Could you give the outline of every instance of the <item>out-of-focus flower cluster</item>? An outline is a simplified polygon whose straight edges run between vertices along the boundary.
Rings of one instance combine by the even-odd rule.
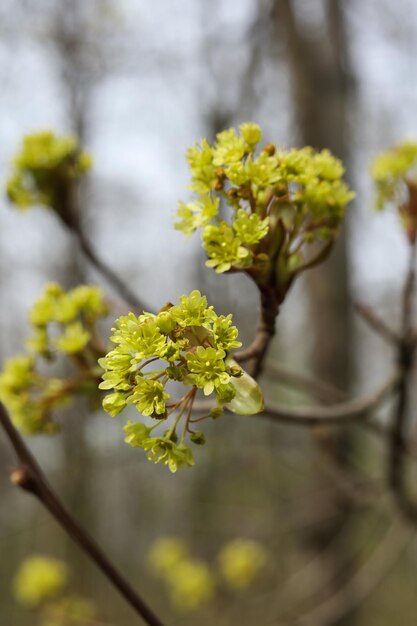
[[[252,122],[240,125],[240,132],[230,129],[219,133],[213,146],[206,140],[188,150],[187,157],[192,177],[191,190],[198,196],[190,203],[180,203],[175,227],[188,235],[201,228],[203,245],[208,257],[206,265],[221,273],[231,271],[247,271],[260,284],[270,281],[272,273],[278,286],[289,281],[289,276],[300,271],[317,256],[317,245],[309,248],[309,244],[329,245],[335,237],[345,213],[346,206],[354,196],[342,180],[344,169],[342,163],[327,150],[316,152],[311,148],[284,150],[268,142],[256,155],[262,136],[261,128]],[[231,221],[227,221],[219,216],[222,202],[232,209]],[[308,254],[313,249],[313,259]]]
[[[29,607],[35,607],[50,599],[55,597],[60,594],[68,583],[69,573],[65,564],[55,559],[43,556],[32,556],[25,561],[21,566],[16,576],[14,583],[14,591],[16,599],[22,604]]]
[[[19,604],[38,613],[40,626],[89,626],[94,623],[96,612],[94,605],[86,598],[68,592],[70,574],[65,563],[51,557],[35,555],[28,558],[23,562],[14,579],[13,588],[15,597]]]
[[[229,586],[235,589],[243,589],[250,586],[265,566],[267,562],[267,556],[266,552],[260,544],[253,540],[238,538],[225,545],[219,554],[219,568],[223,578]]]
[[[179,611],[184,612],[195,610],[215,600],[216,591],[223,584],[234,590],[241,590],[246,589],[256,582],[266,567],[268,559],[265,549],[256,541],[242,538],[236,539],[223,546],[218,555],[216,564],[209,564],[202,560],[192,557],[188,545],[182,540],[175,537],[163,537],[155,541],[148,552],[148,563],[152,572],[164,581],[172,603]]]
[[[197,390],[201,389],[207,397],[214,393],[217,405],[206,417],[219,417],[225,405],[232,411],[256,413],[263,408],[262,395],[258,386],[229,356],[229,351],[241,345],[237,339],[238,333],[231,316],[218,316],[199,291],[193,291],[189,296],[185,295],[180,298],[178,305],[167,304],[157,315],[147,313],[137,316],[131,313],[116,320],[111,339],[117,346],[99,361],[105,372],[99,388],[113,391],[104,398],[103,406],[110,415],[116,416],[128,405],[134,405],[143,416],[153,418],[157,423],[148,426],[141,422],[135,423],[130,422],[125,426],[126,440],[131,446],[144,448],[150,460],[167,465],[173,473],[181,466],[194,465],[192,450],[185,443],[187,433],[194,444],[204,444],[204,436],[201,432],[192,430],[192,409]],[[167,383],[177,382],[190,388],[179,400],[173,401],[167,389]],[[172,424],[161,437],[152,435],[154,429],[165,422],[169,416],[176,414]],[[176,430],[179,422],[184,415],[184,426],[179,440]],[[241,400],[247,397],[247,403]]]
[[[16,426],[26,434],[45,433],[50,434],[56,432],[57,425],[53,418],[53,410],[70,403],[75,394],[90,393],[92,397],[98,397],[97,387],[101,372],[96,360],[104,353],[97,335],[96,322],[108,314],[101,290],[96,286],[82,285],[66,293],[58,284],[52,283],[47,285],[44,293],[35,303],[30,312],[29,319],[34,333],[27,343],[28,353],[7,360],[0,375],[0,398],[9,411]],[[71,363],[75,375],[61,378],[46,374],[43,367],[60,355]]]
[[[34,205],[43,205],[54,209],[59,213],[63,208],[63,195],[72,183],[83,176],[91,168],[92,162],[89,154],[81,150],[77,138],[70,136],[58,136],[49,131],[42,131],[26,136],[23,140],[21,151],[16,157],[13,164],[13,172],[7,183],[6,191],[10,201],[18,207],[24,209]]]
[[[417,142],[405,142],[377,156],[371,164],[371,174],[374,180],[376,189],[376,205],[378,209],[382,209],[388,204],[394,204],[398,210],[402,225],[411,243],[415,243],[417,236]]]

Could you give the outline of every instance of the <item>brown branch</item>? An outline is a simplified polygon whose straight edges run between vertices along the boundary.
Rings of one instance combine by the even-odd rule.
[[[275,333],[275,324],[279,309],[280,303],[283,301],[278,298],[276,289],[272,287],[271,289],[260,287],[260,317],[255,338],[251,345],[247,349],[233,353],[233,357],[238,363],[246,362],[250,362],[248,369],[253,377],[256,378],[261,374],[265,357],[270,343]]]
[[[366,421],[358,422],[359,426],[366,429],[370,433],[379,437],[386,440],[390,441],[392,436],[392,427],[387,427],[376,421],[368,420]],[[404,449],[404,454],[408,455],[411,460],[417,461],[417,445],[416,441],[406,441]]]
[[[130,288],[96,253],[80,228],[78,227],[72,229],[81,249],[84,254],[94,267],[107,281],[111,285],[124,301],[134,309],[141,312],[145,310],[150,311],[149,307],[138,297],[133,292]]]
[[[20,466],[12,472],[10,476],[12,483],[35,496],[50,513],[65,531],[98,567],[142,619],[150,626],[163,626],[163,624],[129,583],[108,559],[101,549],[78,522],[64,506],[57,495],[49,484],[37,461],[12,423],[9,416],[4,407],[0,403],[0,423],[19,460]]]
[[[417,505],[411,498],[408,492],[406,455],[409,405],[410,383],[414,362],[415,344],[413,340],[413,301],[415,282],[415,266],[416,246],[414,242],[410,249],[409,267],[403,293],[402,310],[402,331],[397,353],[397,362],[403,373],[398,385],[398,399],[392,425],[387,472],[388,476],[388,482],[398,506],[406,519],[414,524],[417,524]]]
[[[324,548],[315,552],[309,560],[287,577],[280,592],[280,596],[288,602],[288,608],[284,605],[284,609],[280,617],[280,622],[287,624],[298,623],[298,620],[303,621],[304,617],[313,613],[325,602],[329,594],[329,590],[334,589],[333,580],[335,573],[333,568],[325,568],[322,576],[317,576],[317,571],[333,552],[336,546],[341,540],[344,530],[344,521],[343,518],[337,531]],[[359,560],[363,547],[356,546],[354,553],[350,555],[350,560],[355,562]],[[350,566],[348,562],[339,562],[337,570],[342,571]],[[300,598],[300,589],[302,594]]]
[[[59,195],[56,200],[56,212],[64,225],[76,238],[83,253],[95,268],[108,282],[128,305],[139,311],[149,310],[143,301],[135,295],[127,284],[101,259],[92,247],[83,230],[80,217],[81,213],[80,202],[80,185],[72,181],[68,183],[63,182]]]
[[[301,626],[329,626],[337,622],[361,605],[364,601],[382,582],[399,560],[407,547],[415,537],[415,533],[404,535],[402,525],[398,522],[393,524],[370,558],[360,567],[352,578],[340,589],[308,613],[286,621],[286,623]]]
[[[346,394],[334,386],[317,378],[307,375],[289,371],[281,367],[274,363],[269,363],[265,375],[269,378],[288,385],[296,389],[307,392],[312,396],[325,403],[336,403],[344,400]]]
[[[297,276],[308,269],[312,269],[327,259],[331,252],[333,247],[333,241],[329,241],[320,251],[317,255],[297,268],[294,273],[294,277]]]
[[[373,311],[371,307],[361,303],[355,303],[355,310],[360,316],[377,334],[391,345],[398,346],[401,340],[401,336],[397,332],[392,329]]]
[[[266,402],[264,412],[253,417],[264,417],[278,422],[287,423],[296,426],[314,426],[320,424],[333,425],[337,426],[352,421],[364,419],[380,405],[391,392],[395,390],[403,374],[399,371],[395,371],[383,384],[371,393],[352,400],[328,406],[298,406],[294,407],[275,403]],[[194,402],[193,411],[207,412],[216,405],[211,401],[202,400]]]
[[[384,399],[396,388],[401,377],[401,372],[395,371],[382,385],[371,393],[355,399],[330,406],[309,406],[289,407],[272,403],[266,403],[265,412],[265,417],[279,421],[302,426],[313,426],[317,424],[335,425],[344,424],[349,421],[354,421],[366,417],[379,406]]]

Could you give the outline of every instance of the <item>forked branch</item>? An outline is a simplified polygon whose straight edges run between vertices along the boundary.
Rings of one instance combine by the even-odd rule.
[[[35,496],[74,541],[98,567],[142,619],[150,626],[164,626],[163,624],[129,583],[109,560],[96,543],[87,532],[65,507],[55,492],[49,484],[37,461],[12,423],[9,416],[4,407],[0,403],[0,424],[13,448],[19,461],[19,465],[10,475],[12,483]]]

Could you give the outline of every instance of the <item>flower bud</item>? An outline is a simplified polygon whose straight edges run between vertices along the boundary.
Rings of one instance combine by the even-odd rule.
[[[211,409],[208,414],[212,419],[216,419],[220,418],[223,414],[223,409],[220,407],[215,407]]]
[[[243,375],[243,371],[241,367],[237,366],[231,366],[229,372],[230,370],[230,375],[233,377],[240,377]]]
[[[276,147],[274,144],[270,143],[269,143],[264,146],[263,151],[264,152],[269,156],[273,156],[274,155],[276,151]]]
[[[194,444],[199,445],[204,445],[206,441],[206,439],[204,433],[200,431],[195,431],[197,432],[193,432],[190,436],[190,439]]]

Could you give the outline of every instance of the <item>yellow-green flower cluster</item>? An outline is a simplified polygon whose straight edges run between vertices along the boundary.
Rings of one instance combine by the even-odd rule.
[[[168,589],[172,603],[180,612],[187,612],[195,610],[211,601],[214,597],[216,584],[215,577],[208,565],[201,561],[191,557],[188,548],[184,542],[177,538],[160,538],[152,544],[148,557],[150,569],[163,580]]]
[[[50,557],[39,555],[35,555],[26,559],[19,568],[13,583],[14,596],[19,603],[29,609],[38,611],[42,626],[88,626],[94,622],[96,611],[94,605],[87,599],[78,595],[68,594],[67,589],[70,577],[68,567],[61,561]]]
[[[34,303],[29,315],[29,320],[35,332],[34,337],[29,340],[29,347],[35,352],[48,357],[57,352],[61,352],[68,355],[76,355],[91,346],[95,331],[95,324],[97,320],[106,316],[108,312],[108,307],[104,301],[103,294],[100,288],[92,285],[81,285],[67,292],[58,283],[50,283],[46,286],[44,294]],[[94,352],[90,356],[93,362],[96,358]]]
[[[269,143],[256,154],[257,147],[262,138],[261,127],[252,123],[241,124],[239,134],[233,128],[219,133],[213,146],[205,140],[188,150],[187,157],[192,177],[191,188],[198,198],[189,203],[180,202],[175,227],[188,235],[201,228],[203,245],[208,257],[206,265],[220,273],[239,270],[253,273],[258,270],[267,276],[285,266],[293,271],[304,264],[303,252],[306,244],[332,241],[344,216],[346,207],[354,195],[342,180],[344,169],[341,162],[327,150],[316,152],[311,148],[284,150]],[[220,207],[223,202],[233,209],[230,222],[220,218]]]
[[[229,586],[235,589],[243,589],[248,587],[253,583],[265,566],[267,562],[267,555],[265,550],[257,541],[246,539],[235,539],[224,546],[220,553],[218,558],[220,571],[222,576]]]
[[[188,548],[184,541],[177,537],[161,537],[154,542],[151,547],[148,554],[148,563],[152,571],[159,576],[168,576],[174,569],[178,563],[188,558]]]
[[[416,180],[417,172],[417,143],[413,142],[405,142],[389,150],[378,155],[373,161],[371,165],[371,174],[376,186],[376,202],[377,208],[382,209],[386,203],[392,202],[401,203],[404,201],[404,193],[407,179]]]
[[[83,176],[91,167],[92,162],[90,155],[82,151],[76,138],[69,136],[58,136],[49,131],[42,131],[26,136],[23,140],[21,151],[16,157],[13,164],[13,172],[7,183],[7,194],[11,202],[20,208],[24,209],[34,205],[42,205],[50,207],[59,212],[62,208],[62,194],[69,184]]]
[[[267,552],[261,544],[255,540],[240,538],[235,539],[223,546],[218,555],[216,564],[210,565],[191,556],[189,548],[183,540],[177,537],[161,537],[152,544],[148,553],[148,564],[152,572],[165,582],[173,605],[179,610],[184,612],[197,609],[214,599],[216,590],[223,583],[233,590],[239,591],[247,588],[254,584],[266,567],[268,560]]]
[[[237,339],[238,333],[231,316],[218,316],[199,291],[193,291],[189,296],[185,295],[180,298],[178,305],[167,304],[157,315],[146,313],[138,317],[131,313],[116,320],[111,339],[117,346],[99,361],[104,370],[103,381],[100,385],[101,389],[113,391],[104,399],[103,406],[110,415],[116,416],[128,405],[133,404],[143,416],[155,419],[157,423],[149,427],[141,423],[129,423],[125,428],[126,440],[131,446],[144,448],[150,460],[167,465],[174,473],[178,467],[194,464],[192,452],[185,444],[185,437],[188,432],[193,443],[204,443],[202,433],[194,432],[190,429],[192,408],[197,389],[201,389],[206,396],[214,394],[219,408],[227,405],[234,411],[233,401],[236,396],[239,405],[245,392],[239,389],[239,382],[258,399],[258,407],[251,406],[251,411],[256,412],[262,409],[262,399],[259,392],[257,396],[253,389],[256,385],[230,357],[229,351],[242,345]],[[191,389],[177,401],[172,400],[166,385],[171,382],[179,382]],[[152,436],[152,431],[175,412],[176,416],[174,423],[163,436]],[[177,424],[184,414],[184,431],[178,443],[176,432]],[[218,416],[216,411],[208,415]]]
[[[67,403],[67,399],[65,381],[52,377],[46,377],[38,373],[35,357],[28,355],[23,355],[9,359],[5,364],[0,376],[0,398],[7,408],[16,427],[24,433],[29,435],[41,433],[46,434],[54,434],[57,430],[57,426],[52,419],[51,412]]]
[[[16,598],[21,604],[31,608],[36,607],[60,595],[68,583],[69,577],[69,573],[65,564],[53,558],[42,556],[32,556],[25,561],[21,566],[14,580],[14,593]]]
[[[70,594],[63,597],[53,602],[50,602],[42,608],[41,615],[41,626],[96,626],[98,623],[96,617],[97,612],[93,602],[83,596]]]
[[[57,426],[53,419],[53,411],[69,403],[74,394],[89,391],[97,396],[96,385],[101,372],[97,366],[97,359],[104,352],[98,343],[95,325],[98,320],[108,313],[100,289],[94,286],[82,285],[66,293],[57,283],[47,284],[44,294],[35,303],[28,317],[35,334],[27,342],[29,354],[15,357],[7,360],[0,375],[0,398],[9,411],[16,426],[27,434],[45,433],[50,434],[56,432]],[[46,363],[55,359],[59,354],[64,355],[79,372],[77,376],[65,378],[46,375],[41,367],[43,361]]]
[[[402,226],[411,245],[417,240],[417,143],[405,142],[381,154],[375,158],[371,166],[371,174],[374,180],[376,189],[376,208],[381,209],[390,202],[396,205]]]

